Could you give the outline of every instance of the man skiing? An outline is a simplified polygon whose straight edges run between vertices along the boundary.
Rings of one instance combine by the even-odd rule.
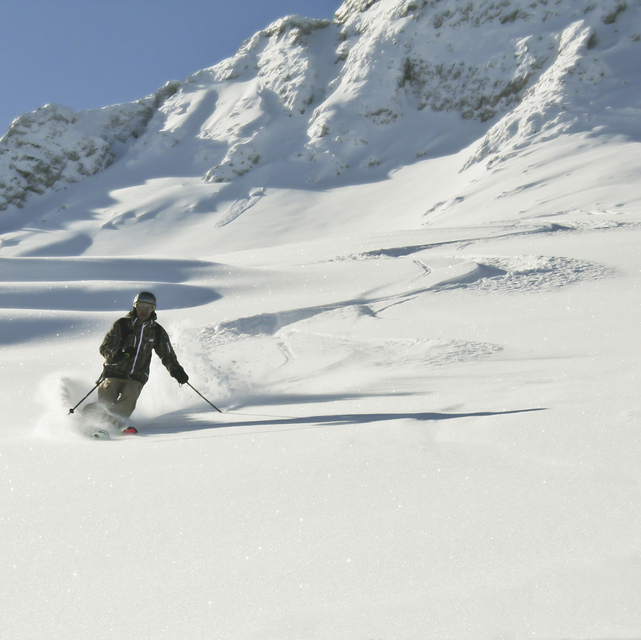
[[[115,322],[105,337],[99,350],[105,361],[100,383],[98,387],[98,402],[88,405],[83,413],[93,416],[97,415],[113,424],[124,434],[132,434],[137,432],[135,428],[127,425],[126,420],[133,412],[142,389],[148,379],[152,350],[158,355],[170,374],[180,384],[188,383],[189,377],[180,364],[170,342],[167,332],[156,321],[156,299],[153,293],[144,291],[136,296],[132,310],[125,316]]]

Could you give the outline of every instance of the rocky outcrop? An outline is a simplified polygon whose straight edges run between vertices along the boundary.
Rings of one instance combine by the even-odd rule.
[[[141,136],[154,113],[166,99],[178,89],[178,83],[169,83],[153,96],[131,104],[117,105],[94,111],[76,112],[61,105],[51,104],[25,114],[16,119],[0,142],[0,211],[12,205],[22,207],[30,194],[41,194],[50,189],[56,190],[102,171],[112,163],[116,154],[115,145]]]
[[[277,21],[244,42],[236,55],[188,78],[184,84],[170,83],[155,95],[131,104],[78,113],[53,104],[18,118],[0,141],[0,209],[24,204],[29,195],[60,188],[103,170],[121,157],[132,166],[141,166],[182,148],[181,172],[190,171],[213,183],[246,180],[251,188],[275,183],[295,187],[302,182],[323,183],[340,175],[342,180],[381,179],[394,169],[424,157],[453,153],[478,142],[466,166],[483,161],[494,162],[533,142],[572,131],[596,131],[609,126],[608,132],[641,137],[640,120],[641,89],[627,79],[629,61],[638,59],[641,48],[641,8],[621,0],[487,0],[346,0],[331,21],[290,16]]]

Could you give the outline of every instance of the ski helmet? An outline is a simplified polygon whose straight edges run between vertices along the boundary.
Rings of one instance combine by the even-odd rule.
[[[155,295],[150,292],[144,291],[137,294],[134,301],[134,306],[140,303],[152,304],[155,308],[157,304]]]

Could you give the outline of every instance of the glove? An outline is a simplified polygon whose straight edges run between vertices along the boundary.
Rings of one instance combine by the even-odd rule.
[[[132,346],[128,346],[127,348],[121,351],[121,358],[124,359],[134,357],[136,353],[136,349]]]
[[[189,377],[181,366],[179,365],[170,370],[170,375],[175,378],[179,384],[183,384],[188,383]]]
[[[118,352],[114,360],[117,363],[122,362],[131,358],[135,357],[136,349],[132,346],[130,346],[125,349]]]

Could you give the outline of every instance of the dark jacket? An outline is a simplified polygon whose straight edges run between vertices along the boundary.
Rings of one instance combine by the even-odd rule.
[[[144,384],[148,381],[152,349],[159,356],[163,364],[170,373],[180,366],[169,339],[167,332],[156,321],[156,312],[152,313],[151,318],[144,323],[136,317],[135,308],[125,316],[116,321],[105,337],[100,347],[100,353],[105,359],[103,371],[103,377],[107,378],[112,377],[136,380]],[[128,347],[132,347],[131,351],[132,355],[128,357],[123,353]]]

